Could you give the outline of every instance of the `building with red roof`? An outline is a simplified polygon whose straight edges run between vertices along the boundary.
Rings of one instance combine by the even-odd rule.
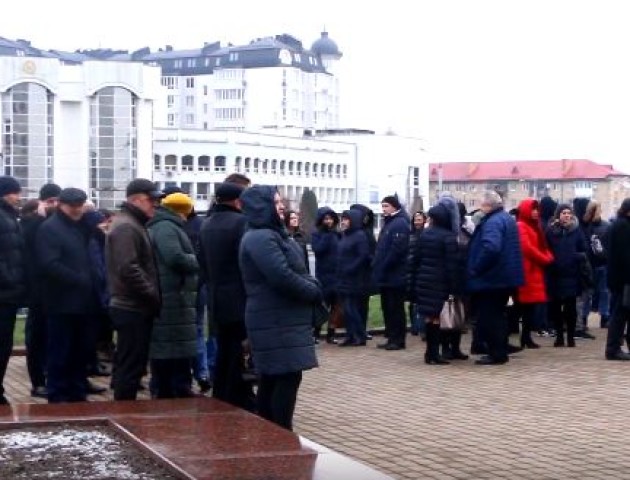
[[[502,194],[507,208],[514,208],[524,199],[530,197],[540,198],[544,196],[550,196],[558,201],[565,202],[577,197],[585,197],[600,201],[605,214],[611,215],[623,200],[630,195],[630,175],[617,170],[610,165],[604,165],[585,159],[552,160],[469,162],[430,164],[430,186],[432,197],[436,197],[440,191],[449,191],[470,210],[479,208],[481,195],[485,189],[495,190]]]

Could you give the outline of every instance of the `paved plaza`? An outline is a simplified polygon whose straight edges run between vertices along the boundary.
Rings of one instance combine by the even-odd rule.
[[[630,458],[626,444],[630,438],[630,363],[603,361],[604,330],[592,329],[598,340],[578,340],[576,349],[552,347],[553,339],[535,337],[544,348],[525,351],[512,357],[507,366],[477,367],[470,361],[442,367],[425,365],[422,358],[424,345],[417,337],[410,337],[406,351],[387,352],[376,349],[377,338],[366,348],[341,348],[320,344],[320,368],[305,375],[296,413],[296,432],[335,450],[348,455],[398,479],[630,479]],[[13,401],[31,402],[23,357],[12,357],[6,384],[9,396]],[[106,400],[109,396],[93,396],[93,400]]]

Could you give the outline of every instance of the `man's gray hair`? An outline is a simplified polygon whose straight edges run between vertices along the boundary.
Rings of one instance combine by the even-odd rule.
[[[482,202],[484,204],[488,204],[493,209],[495,209],[503,206],[503,200],[501,196],[495,191],[488,190],[484,192]]]

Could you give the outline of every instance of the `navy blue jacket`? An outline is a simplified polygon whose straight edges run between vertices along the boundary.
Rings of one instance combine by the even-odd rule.
[[[335,295],[337,287],[338,244],[340,236],[336,229],[339,222],[339,217],[333,210],[328,207],[323,207],[318,209],[316,220],[316,230],[312,232],[311,241],[311,246],[315,256],[315,276],[321,285],[325,296]],[[326,215],[330,215],[334,219],[335,223],[334,229],[330,230],[322,224],[323,219]]]
[[[245,291],[238,262],[240,242],[246,230],[247,219],[241,212],[230,206],[221,204],[216,204],[213,210],[213,214],[204,221],[200,232],[201,258],[201,266],[208,285],[208,309],[210,318],[219,325],[238,324],[244,326],[245,308]]]
[[[512,289],[524,285],[524,273],[520,239],[516,222],[502,207],[483,217],[476,229],[469,244],[467,268],[468,278],[467,287],[470,292],[475,292],[499,289]]]
[[[291,239],[276,212],[274,201],[275,188],[268,186],[254,186],[244,191],[241,197],[243,212],[247,217],[249,229],[241,241],[239,261],[247,298],[245,313],[245,322],[255,365],[260,374],[277,375],[305,370],[316,367],[317,361],[312,333],[313,307],[322,301],[322,293],[316,279],[308,274],[299,245]]]
[[[95,211],[85,213],[82,222],[87,230],[88,238],[88,250],[91,262],[91,269],[99,307],[103,310],[108,309],[110,297],[107,281],[107,272],[105,256],[105,234],[96,226],[104,220],[104,216],[100,213]]]
[[[420,313],[429,317],[438,317],[448,297],[457,293],[458,267],[459,255],[457,237],[450,227],[450,216],[448,211],[445,207],[436,216],[432,217],[432,224],[422,232],[414,243],[415,253],[409,257],[416,264],[409,266],[414,275],[412,298]]]
[[[406,283],[406,264],[410,232],[409,226],[410,222],[405,212],[402,210],[391,216],[385,217],[383,228],[379,235],[373,262],[373,277],[378,287],[383,288],[394,288],[405,289]]]
[[[343,232],[338,248],[338,292],[343,295],[352,295],[361,296],[367,293],[369,286],[371,258],[369,240],[365,234],[362,227],[362,216],[360,211],[356,210],[350,210],[343,213],[350,218],[351,226]]]
[[[0,304],[16,305],[21,306],[25,299],[27,280],[24,240],[22,234],[21,228],[17,218],[17,210],[0,197]]]
[[[580,268],[582,262],[586,261],[586,251],[584,235],[576,220],[568,227],[562,227],[557,223],[551,223],[546,232],[546,238],[555,259],[548,269],[548,288],[550,296],[555,299],[564,299],[578,296],[582,290]]]
[[[89,239],[87,231],[81,223],[73,221],[59,210],[41,225],[37,232],[36,247],[43,280],[43,305],[46,311],[52,314],[71,314],[84,315],[93,313],[97,308],[97,301],[88,246]]]

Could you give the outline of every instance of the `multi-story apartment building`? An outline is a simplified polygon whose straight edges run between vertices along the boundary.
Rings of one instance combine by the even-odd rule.
[[[155,126],[187,129],[256,131],[265,128],[296,127],[310,129],[326,129],[339,127],[339,94],[338,63],[342,56],[337,44],[323,31],[321,37],[307,50],[299,40],[288,34],[256,39],[245,45],[222,45],[218,42],[208,43],[197,49],[178,50],[169,45],[152,53],[148,46],[131,53],[107,49],[83,50],[74,54],[54,53],[87,59],[125,61],[137,61],[161,67],[164,107],[155,118]]]
[[[630,176],[615,169],[609,165],[602,165],[589,160],[565,160],[535,161],[467,162],[430,164],[430,181],[431,197],[435,198],[441,191],[449,191],[470,210],[479,208],[481,195],[484,190],[490,189],[498,191],[503,195],[507,208],[514,208],[524,199],[530,197],[540,198],[544,196],[550,196],[560,202],[567,202],[577,197],[583,197],[595,199],[601,202],[605,215],[612,216],[625,197],[630,196]]]
[[[25,41],[10,41],[0,37],[0,117],[2,131],[0,137],[0,160],[3,174],[15,176],[21,183],[27,196],[35,196],[42,184],[54,181],[64,186],[80,187],[89,192],[90,197],[102,206],[112,208],[123,200],[125,186],[134,176],[151,175],[153,104],[161,94],[160,69],[140,63],[90,60],[38,50]]]

